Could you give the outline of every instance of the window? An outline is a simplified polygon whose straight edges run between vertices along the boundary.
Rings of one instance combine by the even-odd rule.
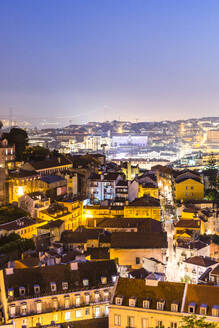
[[[95,317],[99,317],[100,315],[100,307],[96,307],[95,310]]]
[[[99,292],[95,292],[95,302],[99,302],[100,300],[100,293]]]
[[[90,303],[90,295],[91,294],[87,293],[85,295],[85,303],[88,304]]]
[[[134,307],[136,303],[136,298],[129,298],[129,306],[130,306]]]
[[[200,306],[200,315],[201,315],[205,316],[207,313],[207,305],[203,304]]]
[[[71,313],[69,312],[65,312],[65,320],[67,321],[71,320]]]
[[[164,303],[166,302],[162,301],[158,301],[160,302],[157,302],[157,310],[164,310]]]
[[[80,296],[81,295],[76,295],[75,298],[75,304],[77,307],[80,306],[81,301]]]
[[[178,304],[174,303],[172,303],[171,306],[171,311],[174,312],[178,312]]]
[[[187,193],[186,191],[185,196],[188,196],[188,192]]]
[[[38,285],[34,285],[34,293],[36,294],[40,294],[40,286]]]
[[[219,306],[213,306],[212,309],[212,316],[219,317]]]
[[[101,282],[102,284],[106,284],[107,282],[107,277],[101,277]]]
[[[58,309],[58,299],[56,297],[52,299],[53,303],[53,309],[56,310]]]
[[[81,310],[77,310],[75,313],[76,318],[80,318],[81,316]]]
[[[193,196],[193,192],[191,192],[191,196]]]
[[[28,303],[24,302],[22,303],[21,304],[21,315],[26,315],[27,313],[27,304]]]
[[[121,326],[121,316],[116,314],[114,316],[114,325],[117,326]]]
[[[122,305],[122,297],[116,297],[115,301],[116,305]]]
[[[140,264],[140,257],[136,257],[136,264]]]
[[[86,308],[85,311],[85,315],[90,315],[90,308]]]
[[[68,282],[62,282],[62,288],[63,290],[67,290],[68,288]]]
[[[69,308],[70,306],[70,300],[69,296],[67,296],[64,298],[64,302],[65,308]]]
[[[35,305],[36,303],[36,311],[37,313],[41,313],[42,311],[42,303],[39,299],[38,301],[36,301]]]
[[[25,288],[23,287],[19,287],[19,292],[20,296],[24,296],[25,294]]]
[[[188,186],[186,186],[185,189],[188,190]]]
[[[177,322],[171,322],[170,328],[177,328]]]
[[[188,310],[189,313],[195,313],[195,305],[189,305]]]
[[[104,299],[107,300],[109,299],[109,290],[104,290]]]
[[[52,292],[56,292],[56,283],[55,282],[51,282],[50,284],[51,290]]]
[[[191,190],[195,189],[193,188],[195,187],[191,186]]]
[[[56,314],[53,314],[53,321],[56,322],[58,321],[58,313],[54,313]]]
[[[85,286],[85,287],[89,285],[89,283],[88,279],[84,279],[83,282],[83,286]]]
[[[149,320],[145,318],[143,318],[142,321],[142,328],[148,328],[149,326]]]
[[[14,296],[14,290],[15,289],[12,288],[8,289],[8,296],[11,298],[15,297]]]
[[[16,308],[14,304],[11,304],[9,308],[10,310],[9,309],[10,314],[10,318],[11,317],[15,316],[16,310]]]
[[[132,316],[128,316],[127,319],[127,326],[130,328],[134,328],[134,317]]]
[[[162,321],[157,321],[157,327],[159,328],[163,327],[163,325]]]
[[[150,308],[150,301],[148,300],[144,300],[143,303],[143,308],[148,309]]]

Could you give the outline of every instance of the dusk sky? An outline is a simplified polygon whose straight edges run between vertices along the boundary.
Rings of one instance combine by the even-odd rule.
[[[0,0],[0,114],[7,115],[9,108],[13,108],[13,115],[21,117],[49,117],[76,123],[98,120],[111,120],[116,119],[146,121],[168,119],[172,120],[206,116],[219,116],[219,0],[206,0],[172,0],[77,0]]]

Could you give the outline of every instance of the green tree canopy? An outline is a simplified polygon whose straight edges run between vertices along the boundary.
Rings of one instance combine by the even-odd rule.
[[[196,315],[192,315],[190,316],[183,316],[182,319],[182,323],[180,327],[181,328],[216,328],[218,327],[217,323],[211,322],[206,321],[205,317],[197,318],[197,316]]]

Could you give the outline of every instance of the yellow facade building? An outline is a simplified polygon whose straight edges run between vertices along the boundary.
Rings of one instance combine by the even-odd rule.
[[[149,195],[151,197],[158,199],[159,197],[159,192],[158,187],[153,186],[152,184],[146,183],[144,184],[139,184],[138,194],[138,198],[140,198],[144,196],[145,195]]]
[[[97,261],[99,262],[73,263],[69,265],[56,265],[50,266],[21,269],[8,268],[0,271],[0,284],[1,286],[0,299],[3,310],[4,319],[4,323],[7,324],[12,322],[14,327],[18,328],[27,327],[35,327],[38,325],[53,325],[73,322],[81,320],[98,318],[108,315],[108,307],[112,295],[117,273],[114,261]]]
[[[143,197],[135,199],[135,200],[124,206],[124,217],[127,218],[134,218],[138,217],[145,218],[152,218],[152,219],[160,221],[161,217],[161,213],[160,202],[158,199],[151,197],[147,195],[144,195]]]
[[[219,291],[218,287],[207,286],[203,285],[189,285],[181,283],[164,282],[160,282],[153,280],[119,278],[113,301],[109,308],[109,328],[122,328],[133,327],[144,328],[155,327],[178,328],[182,323],[182,317],[195,314],[199,317],[206,316],[206,321],[218,323],[219,317]]]
[[[202,200],[204,197],[204,184],[203,184],[199,175],[191,173],[192,172],[187,172],[180,174],[175,180],[175,196],[177,201],[196,200]]]

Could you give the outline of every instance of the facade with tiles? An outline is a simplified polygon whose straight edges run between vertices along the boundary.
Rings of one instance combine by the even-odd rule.
[[[98,318],[108,315],[108,307],[112,294],[117,275],[116,267],[113,261],[101,261],[97,263],[92,262],[78,263],[72,263],[68,265],[59,265],[40,267],[29,269],[17,269],[9,268],[0,271],[1,297],[1,301],[3,308],[3,323],[7,324],[13,322],[15,328],[26,327],[35,327],[39,325],[51,325],[80,320]]]
[[[151,280],[120,278],[117,285],[113,301],[109,308],[109,328],[140,328],[159,327],[178,328],[182,322],[182,317],[194,314],[198,316],[206,316],[206,321],[219,322],[219,288],[210,286],[200,285],[189,285],[181,283],[161,282]]]

